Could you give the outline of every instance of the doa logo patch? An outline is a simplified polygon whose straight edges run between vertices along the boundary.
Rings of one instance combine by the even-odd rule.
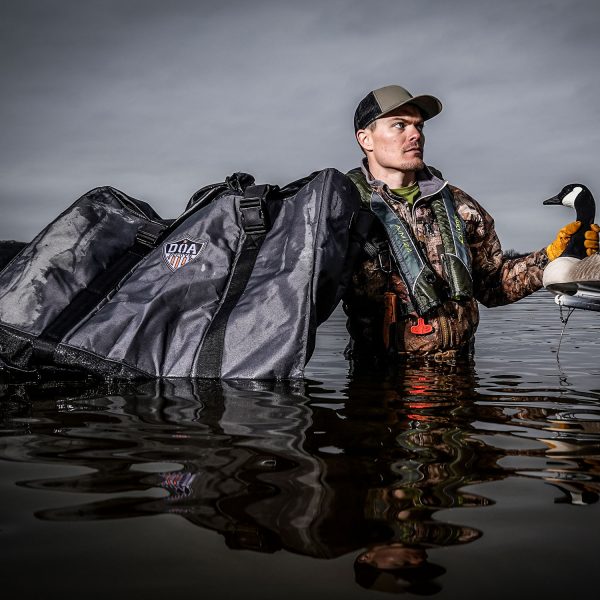
[[[167,242],[163,243],[163,251],[162,253],[163,259],[171,271],[175,271],[196,259],[205,247],[206,242],[199,242],[185,238],[180,240]]]

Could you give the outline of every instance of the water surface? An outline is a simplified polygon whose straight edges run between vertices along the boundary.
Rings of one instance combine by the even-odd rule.
[[[549,294],[540,292],[518,304],[482,312],[475,364],[401,368],[392,374],[350,374],[342,353],[347,339],[340,309],[320,330],[317,349],[302,383],[179,381],[134,384],[66,382],[0,386],[0,553],[5,589],[24,598],[180,597],[219,598],[375,598],[391,592],[442,598],[579,597],[595,592],[600,533],[600,407],[599,314],[576,310],[568,323],[556,361],[562,322]]]

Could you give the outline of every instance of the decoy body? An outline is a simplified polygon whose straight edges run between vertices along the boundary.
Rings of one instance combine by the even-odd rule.
[[[600,311],[600,253],[587,256],[584,244],[585,239],[584,235],[594,221],[595,215],[595,200],[587,187],[581,184],[569,184],[563,188],[560,193],[544,202],[545,205],[562,205],[576,209],[576,220],[581,222],[580,228],[571,238],[564,252],[544,269],[543,284],[548,290],[556,294],[556,304],[577,308]]]

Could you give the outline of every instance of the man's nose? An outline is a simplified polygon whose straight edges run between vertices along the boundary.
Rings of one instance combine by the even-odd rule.
[[[420,130],[416,126],[412,125],[411,124],[409,131],[409,138],[412,140],[418,140],[421,138],[422,134]]]

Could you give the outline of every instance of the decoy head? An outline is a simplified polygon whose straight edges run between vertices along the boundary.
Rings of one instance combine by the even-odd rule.
[[[577,219],[588,226],[594,221],[595,215],[595,201],[590,191],[585,185],[577,183],[567,185],[555,196],[544,201],[543,205],[562,205],[576,209],[577,214]]]

